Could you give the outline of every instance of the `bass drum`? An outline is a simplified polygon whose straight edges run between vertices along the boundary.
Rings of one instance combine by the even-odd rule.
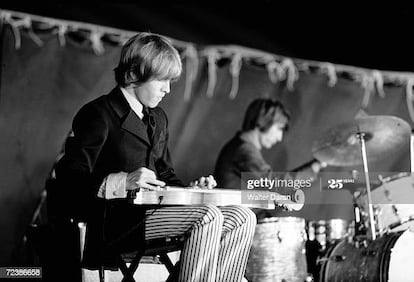
[[[296,282],[304,282],[307,274],[306,255],[305,242],[306,242],[305,219],[296,217],[273,217],[271,218],[265,218],[259,221],[257,225],[246,269],[245,277],[251,282],[279,282],[283,281]]]
[[[370,241],[366,247],[362,244],[357,248],[355,243],[350,243],[344,240],[331,247],[327,252],[325,257],[320,260],[322,262],[320,276],[320,281],[332,281],[339,282],[358,281],[389,282],[414,281],[414,232],[409,230],[387,234],[380,237],[374,241]]]

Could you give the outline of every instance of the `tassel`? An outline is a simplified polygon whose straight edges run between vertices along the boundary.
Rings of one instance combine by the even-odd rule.
[[[329,87],[333,87],[336,85],[337,81],[337,76],[336,72],[335,67],[332,63],[322,63],[321,66],[322,72],[326,73],[328,76],[328,85]]]
[[[377,92],[381,98],[385,98],[385,93],[383,89],[383,85],[384,83],[382,73],[377,70],[373,70],[372,75],[374,81],[375,87],[376,85]]]
[[[59,42],[62,47],[66,45],[66,40],[65,35],[68,29],[68,26],[65,24],[60,24],[58,28],[58,38]]]
[[[293,91],[294,89],[294,82],[299,79],[299,75],[295,65],[294,66],[293,60],[289,58],[285,58],[282,62],[281,64],[282,70],[283,68],[285,75],[286,73],[287,87],[289,91]]]
[[[364,109],[368,107],[370,101],[371,95],[375,87],[374,82],[374,80],[372,76],[368,76],[367,74],[364,74],[362,80],[362,86],[364,89],[364,97],[362,102],[362,106]]]
[[[266,66],[266,67],[270,81],[275,84],[279,81],[280,78],[281,68],[280,64],[275,61],[270,61]]]
[[[29,31],[27,31],[30,38],[40,47],[44,46],[43,45],[43,42],[34,32],[32,28],[32,26],[31,21],[29,17],[27,17],[27,22],[24,24],[28,25],[26,26],[28,30]]]
[[[21,39],[20,32],[16,23],[12,20],[11,15],[11,13],[7,12],[2,12],[1,16],[5,23],[9,24],[12,30],[14,36],[15,42],[15,48],[16,50],[20,49],[21,45]]]
[[[208,70],[208,88],[207,86],[206,96],[210,98],[213,97],[215,86],[217,82],[217,65],[216,63],[219,58],[219,54],[216,49],[211,49],[206,52],[207,56]]]
[[[188,44],[182,56],[186,58],[186,81],[184,95],[184,100],[186,101],[190,100],[191,96],[193,83],[197,77],[199,65],[198,54],[196,49],[193,44]]]
[[[29,36],[39,47],[43,46],[43,42],[33,31],[32,27],[31,18],[28,16],[25,17],[17,20],[13,20],[11,14],[12,13],[5,13],[4,18],[5,22],[9,24],[11,26],[15,39],[15,47],[16,49],[20,49],[21,45],[21,38],[20,29],[18,28],[22,27],[27,28],[27,31]]]
[[[414,78],[409,78],[406,84],[406,98],[408,110],[411,119],[414,123],[414,110],[413,101],[414,99],[413,94]]]
[[[239,78],[240,72],[242,65],[242,56],[240,52],[236,52],[238,53],[235,53],[232,59],[232,61],[230,65],[230,73],[232,77],[232,85],[231,90],[229,95],[230,99],[234,99],[236,96],[238,92],[239,84]]]
[[[92,30],[90,34],[90,38],[89,38],[92,44],[92,48],[94,51],[96,55],[100,55],[104,53],[105,50],[101,39],[103,35],[103,33],[99,31],[95,30]]]

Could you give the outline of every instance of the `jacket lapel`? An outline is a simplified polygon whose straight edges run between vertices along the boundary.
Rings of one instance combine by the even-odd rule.
[[[115,87],[108,96],[109,102],[110,104],[121,120],[121,125],[122,129],[126,130],[140,139],[145,142],[150,146],[150,142],[148,136],[145,125],[132,110],[129,105],[122,93],[120,89],[117,87]]]
[[[151,144],[148,138],[148,134],[146,130],[146,128],[141,119],[139,119],[137,115],[131,110],[126,117],[122,123],[122,128],[127,131],[131,133],[144,141],[149,145]]]
[[[157,114],[155,110],[151,109],[153,118],[154,120],[155,125],[154,126],[152,141],[153,141],[152,144],[158,144],[159,138],[160,140],[161,130],[162,128],[160,127],[161,121],[159,120],[160,116]]]

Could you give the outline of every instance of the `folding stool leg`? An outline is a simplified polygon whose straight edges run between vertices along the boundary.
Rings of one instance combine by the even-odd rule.
[[[105,282],[105,271],[104,266],[101,266],[99,270],[99,281],[101,282]]]
[[[170,259],[171,258],[169,258],[167,253],[163,253],[159,255],[159,259],[161,263],[162,262],[166,267],[170,274],[171,273],[174,271],[174,266]]]
[[[177,282],[178,280],[180,265],[180,261],[178,261],[173,267],[171,271],[169,271],[170,273],[166,281],[167,282]]]

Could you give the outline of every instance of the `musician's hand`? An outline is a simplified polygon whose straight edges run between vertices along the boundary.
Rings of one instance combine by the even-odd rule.
[[[166,185],[166,183],[157,179],[156,175],[153,171],[149,169],[144,167],[141,167],[136,170],[130,173],[128,173],[126,183],[126,190],[141,190],[139,189],[148,190],[153,190],[157,191],[159,190]]]
[[[318,162],[314,162],[311,166],[313,172],[317,175],[320,171],[322,169],[328,166],[327,165],[325,162],[321,162],[317,161]]]
[[[197,180],[193,181],[190,183],[190,187],[194,188],[205,189],[212,189],[217,186],[217,183],[212,175],[207,176],[209,177],[201,177]]]

